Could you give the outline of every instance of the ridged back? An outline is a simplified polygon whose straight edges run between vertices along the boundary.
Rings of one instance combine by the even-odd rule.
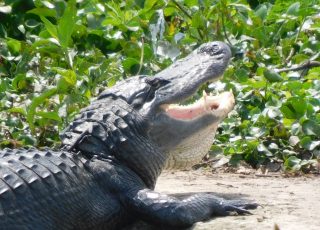
[[[0,226],[6,226],[10,229],[19,229],[19,227],[37,226],[40,229],[54,228],[54,226],[61,226],[61,228],[71,229],[75,224],[74,220],[83,215],[82,210],[86,210],[89,205],[82,201],[90,199],[90,190],[97,187],[90,174],[84,169],[85,160],[67,152],[55,152],[50,150],[42,151],[31,149],[27,150],[23,149],[16,150],[7,149],[0,151]],[[94,199],[90,202],[94,203]]]

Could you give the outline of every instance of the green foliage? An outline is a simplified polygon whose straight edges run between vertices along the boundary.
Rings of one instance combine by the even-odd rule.
[[[225,154],[231,157],[230,162],[235,164],[244,159],[255,167],[271,161],[282,161],[286,170],[310,170],[320,156],[320,67],[297,70],[293,68],[305,62],[319,61],[320,13],[319,1],[300,1],[188,0],[157,1],[153,0],[104,1],[96,0],[45,1],[33,0],[6,0],[0,3],[0,145],[15,147],[28,145],[56,147],[60,144],[58,134],[89,101],[105,88],[113,85],[118,80],[139,74],[152,74],[166,67],[179,57],[184,56],[201,43],[214,40],[223,40],[231,45],[235,57],[224,75],[223,84],[210,85],[215,91],[232,89],[237,99],[236,109],[221,126],[214,149],[223,149]]]

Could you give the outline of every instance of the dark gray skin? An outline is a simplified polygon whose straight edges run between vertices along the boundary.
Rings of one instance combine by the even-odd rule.
[[[238,200],[225,200],[209,194],[200,194],[181,200],[153,191],[157,179],[164,167],[169,156],[185,139],[197,134],[207,126],[222,119],[211,113],[206,113],[188,121],[171,118],[163,108],[170,103],[178,103],[192,96],[202,84],[216,79],[222,75],[231,57],[229,48],[222,42],[212,42],[203,45],[186,57],[151,78],[140,76],[130,78],[121,82],[104,92],[78,115],[62,135],[63,148],[56,152],[49,150],[1,150],[0,171],[0,229],[119,229],[135,220],[143,220],[158,226],[187,227],[215,216],[226,216],[232,213],[248,214],[247,209],[256,208],[257,204]]]

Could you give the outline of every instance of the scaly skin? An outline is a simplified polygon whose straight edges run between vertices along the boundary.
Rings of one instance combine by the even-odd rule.
[[[214,216],[225,216],[233,212],[240,214],[248,214],[247,209],[255,208],[257,204],[234,200],[225,200],[209,194],[200,194],[181,200],[153,191],[157,178],[171,157],[178,154],[181,148],[187,148],[189,152],[197,148],[207,150],[209,141],[196,137],[211,135],[213,131],[208,131],[208,127],[215,127],[227,114],[232,108],[234,100],[230,93],[228,100],[222,102],[211,96],[204,96],[204,103],[200,102],[190,107],[177,107],[173,109],[171,104],[180,102],[192,96],[202,84],[219,78],[223,73],[231,56],[229,48],[221,42],[212,42],[201,46],[191,54],[151,78],[140,76],[130,78],[105,91],[101,95],[79,114],[62,135],[63,148],[56,152],[49,150],[4,150],[0,152],[0,229],[118,229],[136,220],[143,220],[158,226],[183,227],[190,226],[196,222],[208,219]],[[190,145],[190,140],[200,140],[196,145]],[[223,106],[226,102],[230,106]]]

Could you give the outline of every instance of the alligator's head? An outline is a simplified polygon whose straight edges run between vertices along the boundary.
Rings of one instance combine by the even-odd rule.
[[[158,82],[159,86],[154,95],[153,100],[144,105],[145,113],[149,115],[151,124],[149,134],[150,138],[161,148],[161,150],[168,153],[168,158],[166,168],[177,169],[181,169],[190,167],[201,160],[208,152],[212,144],[215,133],[218,125],[234,107],[234,98],[232,92],[225,92],[216,96],[208,95],[203,90],[201,98],[188,104],[184,102],[196,95],[197,90],[205,83],[214,81],[221,77],[229,62],[231,55],[229,47],[221,42],[211,42],[201,46],[188,56],[176,62],[168,68],[157,74],[152,80]]]
[[[104,92],[87,108],[83,110],[62,136],[63,144],[70,149],[83,152],[88,156],[96,155],[113,157],[131,167],[141,175],[153,170],[150,174],[156,177],[164,166],[168,160],[167,167],[187,167],[198,161],[207,153],[212,143],[216,129],[220,121],[225,118],[234,105],[234,98],[231,92],[226,92],[216,96],[204,94],[200,99],[189,105],[178,105],[193,97],[201,86],[205,83],[216,80],[222,75],[228,64],[231,54],[229,47],[221,42],[213,42],[202,45],[188,56],[174,63],[169,67],[152,77],[140,76],[132,77],[118,83]]]

